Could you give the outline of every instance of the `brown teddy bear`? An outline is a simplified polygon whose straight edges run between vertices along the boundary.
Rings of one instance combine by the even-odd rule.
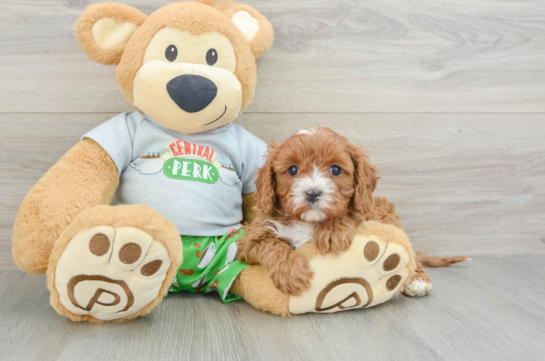
[[[80,45],[90,59],[105,65],[116,65],[117,81],[122,94],[139,112],[118,115],[88,133],[44,175],[24,199],[14,226],[13,255],[20,268],[30,273],[46,273],[53,309],[75,321],[122,321],[145,314],[158,304],[168,291],[218,292],[223,302],[243,298],[257,308],[282,315],[306,312],[329,312],[378,304],[394,297],[416,269],[414,255],[407,236],[398,228],[371,222],[363,224],[350,250],[339,259],[319,255],[310,243],[299,250],[308,258],[315,277],[310,291],[294,298],[277,290],[262,266],[248,266],[236,260],[237,242],[244,233],[240,228],[243,218],[250,221],[256,198],[254,179],[266,149],[265,143],[232,122],[251,103],[256,83],[256,58],[268,50],[273,40],[272,26],[260,13],[248,6],[229,2],[172,2],[148,16],[126,5],[110,3],[92,5],[83,13],[76,26],[76,34]],[[330,283],[344,274],[362,276],[380,267],[380,260],[364,261],[361,256],[368,242],[375,242],[381,250],[387,242],[393,242],[392,249],[401,254],[401,261],[395,269],[376,277],[367,288],[359,284],[339,285]],[[392,288],[385,287],[385,281],[396,272],[403,278]]]

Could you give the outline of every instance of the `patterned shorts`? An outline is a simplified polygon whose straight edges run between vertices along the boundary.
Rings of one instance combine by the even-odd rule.
[[[169,292],[179,292],[184,291],[209,293],[207,292],[217,291],[224,302],[228,302],[240,299],[242,297],[228,293],[237,276],[248,266],[239,262],[236,258],[238,248],[236,243],[243,236],[244,231],[240,229],[233,229],[223,236],[213,237],[187,236],[181,236],[183,247],[183,261],[179,268]]]

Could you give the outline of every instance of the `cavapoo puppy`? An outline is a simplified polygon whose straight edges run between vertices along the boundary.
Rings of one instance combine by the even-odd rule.
[[[251,225],[245,226],[246,235],[239,243],[239,259],[247,264],[260,264],[269,271],[272,279],[277,288],[288,294],[297,295],[309,287],[313,275],[305,258],[293,250],[312,240],[322,253],[340,253],[349,248],[355,235],[356,227],[361,221],[373,219],[381,222],[399,226],[399,218],[394,212],[394,206],[383,198],[372,197],[379,178],[377,168],[371,165],[363,149],[350,143],[347,138],[325,127],[301,130],[279,146],[272,145],[264,166],[259,170],[256,184],[260,199],[255,209],[259,212]]]

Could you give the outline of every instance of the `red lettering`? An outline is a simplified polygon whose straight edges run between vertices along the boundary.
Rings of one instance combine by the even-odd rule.
[[[185,152],[187,154],[191,154],[191,143],[185,142],[184,140]]]
[[[204,156],[202,155],[203,153],[204,146],[200,146],[198,147],[198,151],[197,155],[200,156]]]
[[[214,154],[214,150],[212,149],[210,149],[211,151],[209,158],[209,161],[212,162],[212,159]]]
[[[175,142],[172,142],[170,145],[171,151],[172,149],[173,156],[178,156],[179,154],[175,147]]]
[[[196,154],[196,146],[197,145],[193,144],[193,152],[192,153],[193,155]]]
[[[184,155],[183,148],[181,144],[182,141],[181,140],[177,140],[176,142],[177,148],[179,152],[180,155]]]
[[[207,147],[206,146],[205,151],[203,154],[203,157],[207,159],[209,158],[210,149]]]

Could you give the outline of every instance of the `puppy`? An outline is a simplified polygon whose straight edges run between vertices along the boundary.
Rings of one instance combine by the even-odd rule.
[[[355,235],[356,226],[364,219],[375,219],[400,226],[392,204],[381,198],[372,198],[379,178],[377,168],[370,164],[362,148],[351,144],[348,139],[326,127],[305,129],[296,133],[280,146],[271,146],[265,165],[259,170],[256,184],[260,199],[255,208],[258,213],[252,224],[245,227],[246,235],[239,243],[239,258],[247,264],[260,264],[269,271],[272,279],[277,288],[286,293],[296,295],[309,288],[313,275],[304,256],[293,250],[310,241],[314,242],[322,254],[343,252],[349,248]]]

